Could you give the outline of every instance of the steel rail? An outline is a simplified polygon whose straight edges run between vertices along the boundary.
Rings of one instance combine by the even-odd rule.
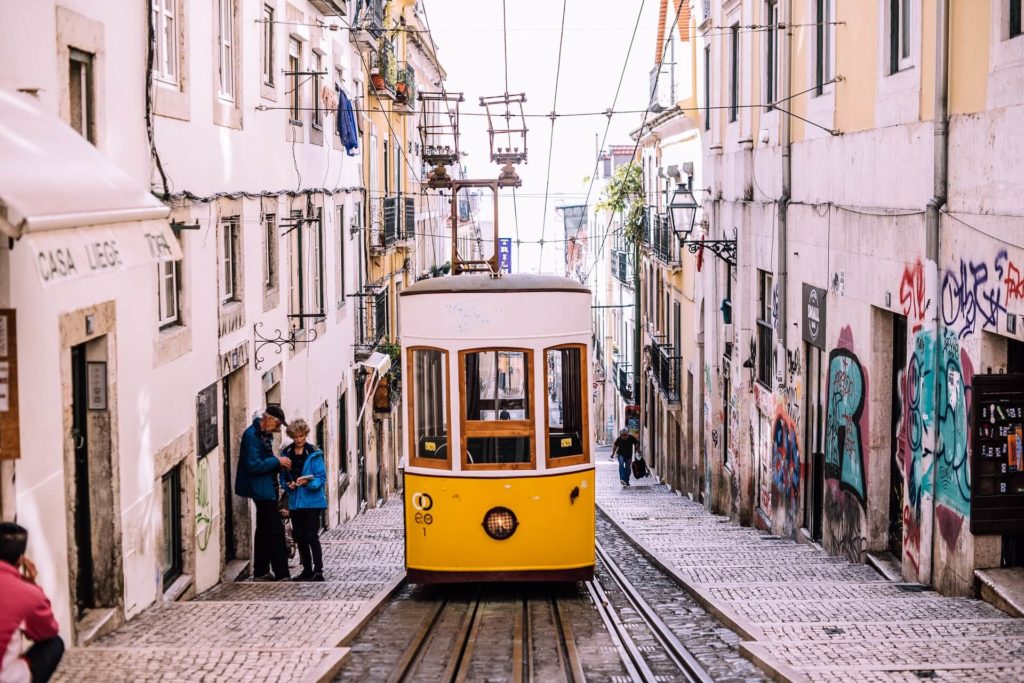
[[[714,680],[677,637],[625,575],[617,564],[599,542],[595,540],[595,547],[597,556],[627,600],[643,619],[646,625],[688,681],[695,683],[713,683]],[[654,681],[653,675],[647,680]],[[595,577],[594,583],[599,583]]]

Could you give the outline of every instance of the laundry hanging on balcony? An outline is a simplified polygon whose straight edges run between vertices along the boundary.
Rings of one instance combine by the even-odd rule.
[[[343,89],[336,86],[339,102],[336,117],[336,128],[342,144],[345,148],[348,156],[356,156],[359,145],[358,130],[356,124],[353,104]]]

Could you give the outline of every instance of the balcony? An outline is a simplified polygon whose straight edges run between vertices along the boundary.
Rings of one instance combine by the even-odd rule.
[[[679,264],[679,251],[673,240],[673,233],[668,216],[657,212],[657,208],[653,206],[647,206],[644,210],[642,231],[644,248],[664,263],[671,265]]]
[[[617,358],[613,360],[613,369],[615,385],[623,399],[626,403],[633,403],[633,393],[634,375],[631,364],[621,359]]]
[[[364,357],[368,355],[383,341],[387,339],[389,327],[389,317],[388,287],[384,286],[367,287],[363,293],[356,295],[359,300],[355,348],[357,356]]]
[[[416,79],[414,69],[407,63],[403,63],[398,66],[395,90],[395,111],[401,114],[412,114],[415,112],[416,90]]]
[[[669,404],[678,404],[680,400],[680,388],[681,376],[680,367],[681,357],[676,356],[672,346],[654,343],[651,347],[651,367],[653,376],[661,392]]]
[[[370,93],[380,99],[395,100],[397,95],[398,67],[393,44],[389,41],[383,39],[377,49],[371,52],[369,65],[370,73]]]
[[[351,23],[350,39],[360,48],[370,50],[375,49],[377,42],[384,33],[384,0],[356,0],[355,14]]]
[[[379,248],[386,250],[393,247],[400,242],[415,239],[416,221],[416,208],[415,197],[404,196],[400,194],[386,197],[382,201],[382,229],[379,234],[380,238]]]
[[[627,251],[613,249],[611,252],[611,264],[612,276],[624,285],[628,287],[632,288],[633,284],[633,270],[630,263],[630,259]]]

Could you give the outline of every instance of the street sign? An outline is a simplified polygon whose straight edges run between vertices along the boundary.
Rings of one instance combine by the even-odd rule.
[[[825,350],[826,317],[826,291],[822,289],[804,283],[802,294],[802,327],[803,339],[808,343],[820,349]]]
[[[499,271],[505,273],[511,274],[512,270],[512,265],[511,238],[499,238],[498,243],[498,255]]]

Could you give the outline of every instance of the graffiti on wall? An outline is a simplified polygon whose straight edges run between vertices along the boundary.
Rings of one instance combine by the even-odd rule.
[[[825,516],[827,523],[826,545],[830,553],[842,556],[855,563],[863,562],[863,555],[867,548],[867,541],[862,532],[862,513],[861,509],[862,501],[858,501],[853,495],[837,486],[835,480],[830,480],[825,495]]]
[[[199,551],[203,551],[207,549],[213,528],[212,519],[213,514],[212,501],[210,494],[210,477],[209,458],[204,457],[199,459],[196,471],[196,540]]]
[[[897,426],[897,461],[902,468],[905,491],[902,515],[904,532],[903,557],[917,571],[920,567],[920,541],[928,503],[932,498],[933,454],[929,444],[933,443],[933,429],[932,411],[934,390],[933,371],[935,361],[933,331],[927,330],[914,335],[906,367],[900,374],[898,383],[900,414]]]
[[[913,332],[919,330],[930,302],[926,300],[926,285],[924,265],[918,259],[914,265],[905,267],[900,283],[899,292],[899,299],[903,315],[913,322]]]
[[[841,346],[830,352],[829,363],[825,455],[825,474],[827,478],[839,480],[840,487],[855,496],[861,505],[865,504],[865,478],[864,449],[866,442],[866,425],[865,404],[867,392],[867,377],[857,357],[849,348]],[[845,335],[852,344],[852,333],[847,326],[841,335],[841,345]]]
[[[935,479],[936,517],[941,535],[950,547],[958,540],[965,516],[969,514],[970,502],[970,478],[969,469],[970,435],[968,416],[974,370],[967,351],[962,349],[955,331],[943,330],[940,354],[940,368],[944,375],[938,383],[938,436],[935,458],[936,475]]]
[[[798,503],[800,478],[799,438],[796,425],[780,406],[775,418],[772,429],[772,486],[775,492],[775,501],[786,510],[786,526],[789,530],[795,521]]]
[[[1004,249],[998,251],[991,263],[984,260],[974,261],[961,259],[957,265],[945,272],[942,282],[942,317],[944,324],[957,330],[961,339],[978,331],[979,325],[981,329],[998,329],[1000,317],[1007,314],[1007,305],[1015,299],[1024,299],[1024,284],[1019,267],[1009,259],[1008,252]]]

